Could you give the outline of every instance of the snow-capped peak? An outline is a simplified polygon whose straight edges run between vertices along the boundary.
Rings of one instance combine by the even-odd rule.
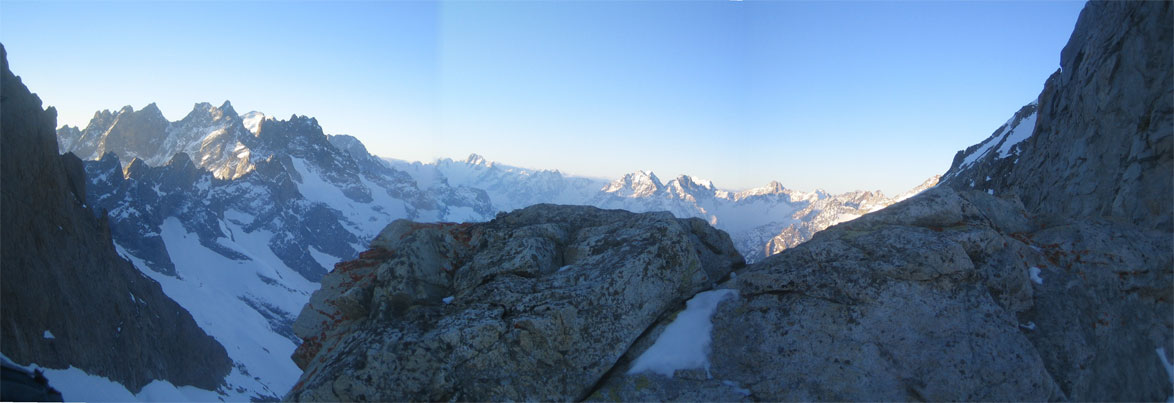
[[[488,161],[483,156],[473,153],[468,156],[464,162],[467,164],[475,166],[485,166],[487,167],[492,166],[493,163]]]
[[[226,114],[236,115],[236,113],[231,104],[229,100],[225,100],[222,104],[218,109],[219,110],[223,113]]]
[[[781,183],[772,180],[768,185],[760,187],[748,189],[744,191],[738,192],[735,195],[735,199],[742,199],[754,196],[773,195],[789,193],[789,190],[784,187]]]
[[[654,173],[641,170],[636,172],[627,174],[606,186],[602,191],[606,193],[610,193],[622,197],[645,197],[656,193],[664,188],[664,186]]]
[[[765,189],[770,193],[773,194],[783,193],[787,189],[780,183],[778,181],[772,180]]]
[[[227,118],[237,118],[239,117],[228,101],[226,101],[219,107],[214,107],[212,104],[205,102],[196,103],[191,111],[183,120],[194,120],[199,119],[208,121],[207,123],[218,121]]]
[[[663,185],[662,184],[658,177],[651,171],[640,170],[635,173],[635,177],[643,181],[651,182],[655,184],[659,187]]]
[[[143,108],[140,112],[144,112],[150,115],[158,115],[162,118],[162,114],[155,102],[152,102]]]
[[[255,136],[259,133],[261,122],[267,119],[272,119],[261,112],[255,111],[251,111],[241,116],[243,123],[247,130]]]
[[[243,123],[247,130],[255,136],[259,133],[261,122],[267,119],[271,119],[261,112],[255,111],[251,111],[241,116]]]
[[[689,184],[694,185],[692,187],[698,187],[703,188],[707,190],[712,191],[716,190],[716,188],[710,180],[700,178],[688,175],[682,175],[676,180],[683,184]]]

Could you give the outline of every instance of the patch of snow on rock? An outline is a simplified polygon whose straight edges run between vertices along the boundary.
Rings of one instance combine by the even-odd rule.
[[[699,293],[687,302],[685,310],[679,313],[673,322],[669,324],[651,347],[638,357],[627,373],[632,374],[651,372],[670,377],[678,370],[686,369],[705,368],[708,373],[709,365],[707,355],[711,337],[712,324],[711,318],[720,302],[729,297],[737,295],[737,291],[730,289],[723,289]]]
[[[1043,285],[1043,280],[1040,276],[1041,270],[1039,267],[1031,267],[1029,270],[1029,275],[1031,280],[1037,284]]]
[[[1029,138],[1033,133],[1038,113],[1034,113],[1022,119],[1009,134],[1007,134],[1002,144],[998,150],[998,158],[1006,158],[1009,154],[1013,146]]]
[[[743,388],[736,382],[727,380],[723,380],[721,383],[732,388],[736,392],[744,396],[748,396],[752,393],[747,389]]]

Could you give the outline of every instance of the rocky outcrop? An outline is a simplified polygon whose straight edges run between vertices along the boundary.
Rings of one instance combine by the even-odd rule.
[[[1156,349],[1172,345],[1170,286],[1174,280],[1170,233],[1140,229],[1131,225],[1089,220],[1039,222],[1031,220],[1017,199],[940,187],[886,209],[820,232],[810,241],[738,272],[737,277],[719,287],[736,290],[740,297],[723,302],[714,317],[709,373],[678,372],[674,378],[645,373],[628,374],[629,366],[620,366],[593,397],[602,400],[769,400],[981,400],[1163,400],[1171,394],[1171,386]],[[632,349],[629,358],[642,354],[642,349]]]
[[[292,357],[306,372],[286,398],[293,400],[561,400],[585,397],[646,328],[698,291],[708,288],[743,263],[727,235],[696,219],[676,219],[666,212],[641,214],[579,206],[536,205],[478,224],[418,224],[403,220],[392,222],[357,260],[341,263],[325,279],[295,323],[294,330],[305,341]]]
[[[159,284],[145,276],[115,252],[105,215],[97,219],[85,205],[85,185],[81,162],[71,154],[60,156],[54,134],[55,110],[42,110],[41,103],[9,69],[5,54],[0,47],[0,57],[3,61],[0,146],[0,164],[3,180],[0,251],[0,348],[4,355],[21,364],[35,363],[48,369],[73,367],[120,382],[136,393],[151,380],[162,379],[175,384],[217,389],[231,368],[224,348],[200,329],[189,314],[163,293]]]
[[[1038,103],[1024,107],[989,139],[960,153],[942,185],[898,204],[816,234],[810,241],[737,272],[737,277],[718,287],[734,290],[740,297],[722,302],[714,316],[708,372],[677,371],[671,378],[634,371],[622,364],[603,382],[593,399],[656,400],[1000,400],[1155,401],[1174,395],[1169,362],[1174,351],[1174,235],[1171,231],[1171,140],[1174,136],[1171,2],[1098,2],[1088,4],[1062,57],[1062,71],[1050,78]],[[642,355],[651,340],[640,340],[624,360]]]
[[[1076,29],[1061,54],[1061,69],[1050,77],[1038,99],[1038,118],[1014,146],[1000,146],[1000,151],[966,164],[977,147],[959,153],[944,183],[953,187],[987,189],[997,194],[1016,192],[1030,213],[1063,216],[1101,217],[1169,231],[1174,230],[1171,208],[1174,203],[1174,185],[1169,178],[1174,169],[1174,73],[1170,64],[1174,56],[1174,28],[1170,2],[1091,2],[1081,14]]]

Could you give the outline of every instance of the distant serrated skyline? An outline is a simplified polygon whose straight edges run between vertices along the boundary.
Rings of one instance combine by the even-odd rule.
[[[983,139],[1039,93],[1041,83],[1055,68],[1083,2],[1056,2],[455,2],[239,3],[197,2],[32,3],[6,1],[0,4],[0,36],[13,67],[59,115],[59,124],[84,126],[96,110],[157,103],[168,120],[181,120],[197,101],[218,104],[227,99],[242,113],[255,110],[283,119],[292,114],[315,116],[328,133],[354,135],[380,156],[425,161],[474,153],[509,164],[607,178],[649,169],[664,178],[686,173],[711,180],[724,189],[760,187],[774,179],[794,189],[836,192],[875,188],[894,195],[948,169],[953,153]]]

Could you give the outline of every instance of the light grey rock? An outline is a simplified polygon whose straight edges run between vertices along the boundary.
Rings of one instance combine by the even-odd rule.
[[[1154,349],[1172,345],[1170,293],[1174,278],[1170,234],[1121,223],[1080,221],[1035,228],[1029,232],[1009,232],[1000,228],[1024,229],[1023,208],[1017,202],[975,192],[936,188],[904,202],[817,234],[811,241],[739,271],[737,277],[720,286],[737,289],[741,297],[722,304],[715,315],[709,376],[678,372],[672,379],[649,373],[626,375],[630,361],[643,352],[660,333],[650,330],[633,348],[591,397],[596,400],[1045,400],[1161,400],[1172,394],[1170,382]]]
[[[343,263],[322,280],[322,289],[315,293],[293,326],[297,335],[305,340],[293,357],[306,373],[285,398],[292,400],[564,400],[583,398],[646,329],[693,294],[710,287],[743,262],[727,235],[696,219],[676,219],[666,212],[638,214],[580,206],[539,205],[501,215],[486,224],[418,224],[402,220],[391,223],[356,261]]]
[[[1043,361],[1019,328],[1015,313],[1004,308],[988,289],[992,285],[1006,289],[1001,294],[1022,296],[1027,268],[1011,266],[988,267],[970,256],[996,255],[995,233],[987,214],[968,198],[994,198],[980,193],[964,195],[947,188],[934,188],[923,194],[857,220],[822,231],[810,241],[743,270],[723,286],[737,289],[741,297],[722,304],[714,318],[710,379],[703,377],[691,383],[649,374],[626,375],[616,370],[594,397],[604,399],[613,395],[622,400],[692,399],[697,395],[723,400],[1052,400],[1065,397],[1047,372]],[[1030,304],[1030,296],[1012,300],[1018,304]],[[985,205],[1014,205],[987,200]],[[672,395],[659,394],[671,384]]]

